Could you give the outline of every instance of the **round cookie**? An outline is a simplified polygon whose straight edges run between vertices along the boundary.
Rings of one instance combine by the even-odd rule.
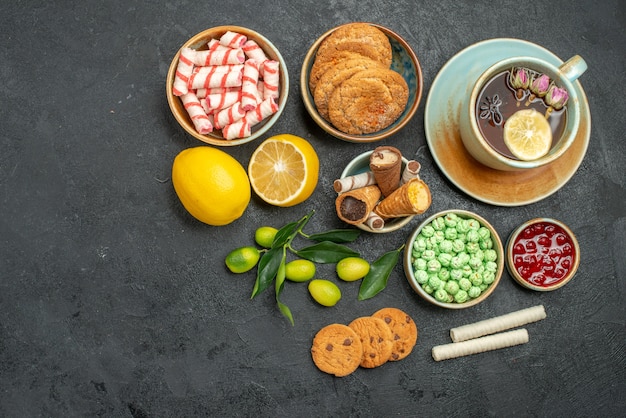
[[[334,66],[326,71],[320,78],[313,96],[316,107],[321,116],[329,120],[328,102],[334,90],[344,81],[353,76],[356,72],[372,68],[383,68],[379,62],[365,57],[351,59],[346,59],[339,62]]]
[[[368,54],[367,49],[369,48],[360,46],[360,50],[361,52],[350,49],[329,50],[324,54],[318,54],[311,68],[309,75],[309,88],[312,94],[314,94],[319,81],[323,74],[345,60],[354,59],[373,59],[368,55],[373,55],[373,53]],[[349,47],[351,45],[345,45],[345,47]]]
[[[319,330],[313,340],[311,351],[312,358],[316,366],[322,371],[326,373],[341,377],[348,375],[355,371],[358,367],[361,361],[363,354],[363,350],[361,341],[359,337],[353,329],[343,324],[330,324]]]
[[[390,328],[392,332],[393,347],[390,361],[397,361],[403,359],[409,355],[416,343],[418,336],[418,329],[411,317],[400,309],[388,307],[389,308],[383,308],[374,313],[372,316],[382,319]]]
[[[329,50],[338,50],[345,49],[346,45],[350,45],[348,48],[355,48],[352,45],[360,45],[363,51],[370,51],[370,46],[373,52],[362,53],[382,63],[387,68],[391,65],[392,59],[392,50],[390,42],[384,32],[368,23],[356,22],[341,26],[331,33],[320,45],[317,52],[318,56],[327,54]],[[353,50],[358,51],[358,49]]]
[[[357,318],[348,325],[354,330],[361,340],[363,352],[360,366],[366,368],[372,368],[380,366],[388,361],[391,355],[393,347],[392,332],[388,325],[380,318],[370,316]]]
[[[350,134],[366,134],[379,131],[391,125],[403,112],[408,101],[408,85],[400,74],[390,69],[382,68],[359,71],[335,88],[328,102],[329,120],[337,129]]]

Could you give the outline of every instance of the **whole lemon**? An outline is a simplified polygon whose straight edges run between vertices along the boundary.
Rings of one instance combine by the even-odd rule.
[[[251,191],[249,179],[245,170],[237,160],[223,151],[207,146],[200,146],[182,150],[174,159],[172,170],[172,181],[175,191],[186,210],[197,219],[209,225],[219,226],[228,224],[242,216],[250,201]]]

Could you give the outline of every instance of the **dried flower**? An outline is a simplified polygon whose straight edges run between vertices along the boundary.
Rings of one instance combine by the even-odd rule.
[[[530,82],[530,77],[526,68],[518,67],[512,69],[510,75],[509,81],[511,86],[515,89],[528,89]]]
[[[567,90],[563,88],[558,87],[553,84],[549,89],[546,95],[545,100],[548,105],[553,107],[556,110],[560,110],[567,103],[569,96]]]
[[[547,93],[549,89],[551,82],[550,78],[546,74],[542,74],[537,76],[531,81],[530,85],[530,89],[532,93],[539,97],[544,97]]]

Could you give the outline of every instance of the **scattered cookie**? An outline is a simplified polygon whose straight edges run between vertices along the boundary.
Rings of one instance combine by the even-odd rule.
[[[354,319],[349,325],[345,325],[336,323],[328,325],[319,330],[313,340],[311,352],[314,363],[321,371],[340,377],[347,376],[356,370],[359,366],[363,368],[374,368],[382,365],[389,361],[397,361],[406,358],[411,352],[417,341],[417,327],[408,314],[396,308],[383,308],[369,316],[365,316]]]
[[[360,366],[366,368],[372,368],[380,366],[388,361],[391,356],[393,344],[391,329],[382,319],[370,316],[358,318],[352,321],[349,325],[357,334],[360,337],[363,348],[363,354]]]
[[[416,325],[410,316],[401,310],[396,308],[388,307],[375,312],[372,316],[383,320],[389,327],[392,333],[393,346],[390,361],[397,361],[403,359],[409,355],[416,343],[418,336],[418,330]]]
[[[360,365],[363,354],[363,350],[361,341],[359,337],[353,329],[343,324],[330,324],[318,331],[314,338],[311,350],[312,357],[315,364],[321,371],[340,377],[348,375],[355,371]]]

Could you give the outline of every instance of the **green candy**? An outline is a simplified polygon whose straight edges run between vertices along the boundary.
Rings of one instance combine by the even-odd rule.
[[[434,292],[434,296],[437,301],[447,303],[449,299],[449,296],[447,292],[443,289],[439,289]]]
[[[469,297],[467,291],[460,289],[454,296],[454,301],[457,303],[463,303],[467,301]]]
[[[418,270],[414,272],[414,273],[416,281],[421,285],[422,285],[428,282],[429,277],[428,273],[424,270]]]
[[[479,287],[475,286],[472,286],[468,291],[467,293],[470,298],[474,299],[480,296],[482,292],[482,291]]]

